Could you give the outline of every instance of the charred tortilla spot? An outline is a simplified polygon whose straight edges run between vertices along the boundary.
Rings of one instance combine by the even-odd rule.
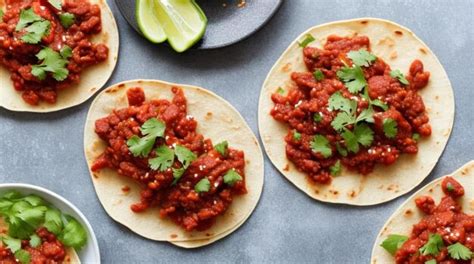
[[[367,20],[362,20],[364,21],[360,21],[360,23],[365,25],[369,23],[368,22]]]
[[[397,51],[394,51],[391,53],[389,58],[392,60],[396,59],[398,56],[398,55]]]
[[[399,36],[403,36],[403,32],[398,30],[397,30],[393,32],[395,33],[395,35]]]
[[[353,190],[349,192],[348,195],[349,197],[353,198],[357,196],[357,195],[356,191]]]
[[[172,234],[169,236],[173,239],[175,239],[179,236],[176,234]]]
[[[288,163],[287,163],[283,169],[285,171],[289,171],[290,169],[290,167]]]
[[[291,65],[292,67],[291,63],[288,63],[284,65],[281,70],[284,72],[290,72],[291,70]]]
[[[408,217],[412,215],[413,213],[411,209],[407,209],[404,214],[404,215]]]
[[[419,51],[424,54],[427,54],[427,51],[423,48],[419,48]]]

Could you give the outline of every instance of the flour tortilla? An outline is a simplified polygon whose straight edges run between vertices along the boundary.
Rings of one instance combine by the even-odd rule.
[[[429,174],[436,164],[446,145],[452,129],[455,106],[452,87],[445,71],[433,52],[417,37],[408,29],[392,22],[384,20],[371,18],[361,18],[352,20],[335,22],[314,27],[301,34],[289,47],[273,67],[265,80],[260,97],[259,108],[259,125],[260,133],[266,152],[276,168],[292,183],[311,197],[324,202],[348,204],[362,206],[378,204],[394,199],[410,191],[423,181]],[[300,72],[307,71],[303,61],[302,48],[297,45],[308,33],[313,35],[316,40],[308,45],[321,48],[328,36],[333,34],[341,36],[365,35],[370,38],[372,52],[383,59],[394,69],[399,69],[403,72],[408,72],[413,60],[420,59],[424,64],[426,70],[431,72],[430,82],[420,93],[425,103],[432,128],[432,134],[429,138],[423,139],[419,142],[419,151],[417,155],[401,155],[397,162],[390,166],[377,166],[371,175],[366,176],[344,169],[339,177],[334,177],[330,185],[313,184],[309,183],[306,174],[298,171],[293,164],[286,158],[284,137],[287,133],[288,127],[284,124],[273,119],[269,113],[274,105],[271,99],[271,94],[275,92],[278,87],[288,88],[294,85],[290,77],[291,72]]]
[[[427,195],[433,197],[437,205],[440,202],[441,198],[445,196],[441,188],[441,183],[445,177],[441,177],[433,181],[408,198],[406,202],[402,204],[388,220],[378,235],[373,247],[371,261],[372,264],[381,263],[395,263],[395,258],[379,245],[391,234],[410,235],[413,225],[417,224],[423,218],[424,214],[416,207],[415,200],[418,197]],[[474,161],[471,161],[450,175],[464,187],[465,193],[464,195],[459,201],[462,206],[463,210],[466,214],[474,214]]]
[[[109,49],[108,60],[86,68],[80,75],[80,81],[77,85],[73,85],[64,90],[58,91],[57,103],[53,104],[42,102],[36,106],[29,105],[21,98],[21,93],[16,91],[10,78],[10,73],[5,67],[0,65],[0,86],[2,96],[0,96],[0,106],[12,111],[23,112],[33,112],[42,113],[58,111],[78,105],[86,101],[104,86],[112,74],[116,65],[118,59],[119,43],[119,34],[115,19],[106,1],[104,0],[88,0],[92,3],[99,4],[101,9],[102,26],[102,30],[100,34],[94,36],[92,40],[96,43],[106,43]],[[2,6],[3,1],[0,1],[0,10]]]
[[[132,180],[119,175],[114,170],[104,169],[97,173],[91,172],[91,177],[98,196],[104,208],[113,219],[126,226],[134,232],[144,237],[154,240],[176,242],[197,242],[191,246],[187,246],[183,243],[184,247],[198,247],[213,242],[229,234],[240,226],[251,215],[257,204],[262,191],[264,175],[263,156],[258,142],[251,130],[238,112],[225,100],[206,90],[195,86],[183,85],[151,80],[137,80],[125,82],[109,87],[99,94],[92,104],[86,120],[84,145],[87,162],[90,167],[95,159],[104,151],[105,143],[94,133],[94,124],[96,120],[110,114],[113,109],[127,107],[126,90],[131,87],[140,87],[144,89],[147,100],[160,98],[171,99],[173,95],[170,89],[174,86],[182,88],[187,99],[188,111],[198,122],[198,132],[209,138],[215,143],[227,140],[232,148],[239,149],[245,151],[246,163],[245,173],[248,193],[240,196],[235,196],[232,204],[224,215],[217,218],[216,222],[210,229],[203,232],[187,232],[168,219],[161,219],[158,215],[158,208],[151,208],[142,213],[135,213],[130,210],[130,205],[139,201],[140,186]],[[128,185],[131,189],[127,195],[121,189]],[[208,241],[203,243],[202,239]]]
[[[67,247],[66,250],[66,254],[64,264],[80,264],[81,262],[76,252],[73,248]],[[8,225],[2,220],[4,219],[0,217],[0,235],[4,234],[4,232],[6,233],[8,229]],[[2,244],[1,240],[0,239],[0,244]]]

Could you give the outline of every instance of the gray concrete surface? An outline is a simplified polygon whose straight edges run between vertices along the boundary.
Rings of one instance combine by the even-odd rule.
[[[362,208],[326,204],[314,201],[295,188],[279,174],[266,158],[266,179],[263,195],[253,216],[233,235],[210,246],[195,250],[183,250],[166,243],[155,242],[139,237],[108,217],[95,196],[83,154],[83,126],[91,100],[82,105],[62,112],[43,115],[16,113],[0,110],[0,182],[26,182],[46,187],[64,196],[78,206],[91,222],[99,239],[103,263],[368,263],[375,236],[387,218],[408,195],[382,205]],[[381,0],[377,1],[349,0],[287,0],[269,24],[250,38],[230,47],[211,51],[195,51],[180,55],[162,46],[156,46],[139,37],[120,15],[113,2],[109,1],[119,24],[121,36],[120,61],[109,84],[136,78],[153,78],[203,86],[221,95],[241,111],[253,130],[257,133],[257,106],[259,90],[267,73],[280,54],[298,34],[313,25],[336,20],[367,16],[391,19],[410,28],[427,43],[438,56],[449,76],[455,91],[456,117],[452,136],[442,157],[433,172],[423,184],[452,171],[474,158],[473,100],[474,96],[474,40],[474,1],[468,0],[434,1],[430,0],[406,1]]]

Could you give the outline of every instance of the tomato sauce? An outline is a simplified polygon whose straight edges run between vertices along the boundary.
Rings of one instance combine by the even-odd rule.
[[[241,195],[247,192],[245,184],[245,168],[244,151],[229,148],[228,153],[224,156],[214,149],[212,142],[196,131],[198,123],[193,117],[187,114],[186,99],[183,92],[180,88],[174,87],[172,91],[175,97],[171,100],[157,99],[145,102],[145,94],[141,88],[132,88],[127,91],[129,107],[115,110],[108,116],[97,120],[95,124],[95,131],[99,137],[107,143],[107,150],[92,164],[91,171],[98,171],[105,168],[111,168],[117,171],[121,176],[128,177],[139,183],[142,188],[140,202],[132,205],[131,210],[138,213],[153,207],[160,207],[160,217],[168,217],[188,231],[197,230],[205,230],[212,226],[218,216],[223,214],[231,204],[234,195]],[[164,144],[168,146],[180,145],[187,148],[197,155],[197,159],[191,163],[177,184],[172,184],[174,179],[171,167],[164,171],[151,170],[147,161],[155,155],[152,150],[149,158],[134,157],[127,146],[127,140],[136,135],[140,135],[140,126],[151,118],[157,118],[166,124],[165,136],[155,141],[155,147]],[[223,183],[223,175],[232,168],[244,178],[231,186]],[[210,191],[197,193],[194,189],[195,185],[206,176],[211,185]],[[175,160],[174,168],[180,167],[179,162]]]
[[[55,235],[49,232],[44,227],[37,229],[36,234],[41,238],[41,244],[37,247],[33,247],[29,244],[29,240],[23,240],[21,248],[27,251],[30,255],[30,264],[58,263],[62,263],[66,258],[66,250],[63,244],[57,239]],[[0,263],[5,264],[14,264],[19,263],[16,259],[11,250],[4,246],[0,246]]]
[[[404,87],[399,81],[390,75],[391,67],[379,57],[368,67],[362,67],[365,78],[368,84],[368,93],[372,101],[378,99],[390,106],[386,112],[374,106],[375,113],[373,117],[374,123],[369,125],[374,133],[374,139],[371,146],[363,147],[356,153],[351,152],[346,156],[341,155],[337,149],[337,144],[345,145],[344,141],[340,134],[330,125],[338,113],[328,108],[328,102],[331,95],[340,91],[345,98],[357,100],[357,114],[368,108],[369,104],[365,98],[350,93],[343,82],[338,79],[337,73],[343,66],[352,64],[351,60],[347,58],[347,52],[363,49],[370,51],[370,41],[368,37],[364,36],[347,37],[329,36],[323,48],[305,47],[302,52],[307,71],[290,73],[293,84],[284,95],[276,91],[271,98],[274,104],[271,114],[274,119],[288,125],[289,129],[285,138],[286,146],[286,156],[299,170],[307,174],[311,181],[320,184],[329,184],[332,178],[329,170],[338,160],[349,169],[365,175],[371,173],[377,164],[389,165],[394,163],[402,153],[416,154],[418,150],[417,141],[412,137],[416,133],[423,137],[428,137],[431,133],[431,128],[423,101],[418,91],[426,86],[429,80],[430,73],[425,71],[422,62],[418,60],[413,61],[406,77],[410,84]],[[333,155],[326,158],[311,150],[311,141],[315,134],[324,135],[329,141]],[[387,118],[391,118],[397,123],[398,131],[395,138],[384,137],[383,120]],[[325,78],[319,81],[312,74],[316,71],[321,71]],[[313,117],[317,113],[322,118],[316,122]],[[294,138],[295,132],[301,133],[301,138]]]
[[[456,260],[452,258],[448,252],[447,247],[458,242],[474,252],[474,215],[468,215],[463,212],[461,206],[456,200],[464,195],[464,189],[453,177],[446,177],[442,183],[442,189],[445,195],[437,206],[432,197],[428,196],[419,197],[415,201],[417,207],[426,214],[422,220],[413,227],[410,237],[397,251],[395,257],[397,263],[424,263],[429,260],[436,259],[437,263],[455,264],[458,263],[471,263],[471,260]],[[441,235],[445,247],[441,248],[437,256],[419,254],[419,249],[426,244],[429,238],[429,234],[437,234]]]
[[[66,0],[62,6],[62,12],[73,14],[75,18],[74,24],[65,29],[61,24],[58,15],[58,11],[45,0],[6,0],[6,10],[2,20],[0,20],[0,63],[10,71],[14,88],[21,93],[25,102],[31,105],[37,105],[42,101],[53,104],[57,101],[57,92],[80,82],[80,73],[89,66],[105,61],[108,57],[108,47],[104,44],[93,43],[90,39],[102,31],[101,12],[99,5],[89,3],[87,0]],[[32,65],[40,64],[35,55],[45,46],[49,47],[58,52],[66,45],[72,49],[72,55],[67,65],[69,74],[65,80],[59,82],[49,74],[43,81],[39,79],[31,73]],[[43,37],[39,44],[28,44],[21,40],[22,35],[26,34],[25,29],[17,32],[15,28],[19,20],[20,12],[31,7],[37,15],[50,22],[49,34]]]

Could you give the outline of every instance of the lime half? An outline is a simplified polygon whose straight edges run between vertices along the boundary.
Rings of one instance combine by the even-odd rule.
[[[201,39],[205,31],[207,24],[207,18],[204,13],[194,0],[153,0],[155,4],[155,12],[160,23],[167,37],[170,44],[176,52],[182,52],[188,49]]]
[[[166,34],[158,18],[157,10],[155,0],[136,0],[136,16],[139,28],[145,37],[149,40],[154,43],[159,43],[164,42],[167,38]]]

